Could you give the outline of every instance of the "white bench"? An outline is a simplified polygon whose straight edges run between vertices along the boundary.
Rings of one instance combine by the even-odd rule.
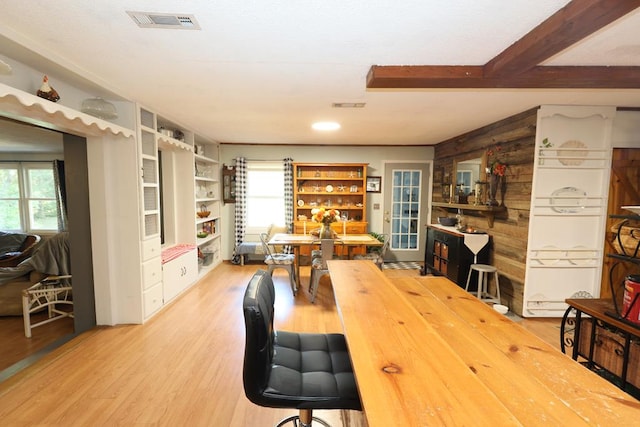
[[[248,240],[237,246],[235,251],[236,255],[240,256],[240,265],[243,266],[246,260],[246,257],[252,255],[259,255],[264,259],[264,252],[259,237],[259,233],[254,234],[252,233],[245,236]],[[287,226],[280,226],[271,224],[268,228],[266,232],[270,239],[274,235],[278,233],[287,233],[288,231]]]
[[[245,262],[245,257],[248,255],[256,255],[263,254],[262,244],[259,242],[242,242],[236,249],[236,254],[240,256],[240,265],[243,266]]]

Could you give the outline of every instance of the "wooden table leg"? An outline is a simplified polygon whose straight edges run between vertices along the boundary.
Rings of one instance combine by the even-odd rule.
[[[294,245],[296,246],[293,246],[295,265],[296,264],[295,268],[296,270],[296,278],[298,285],[298,289],[302,288],[301,287],[300,270],[300,246]]]

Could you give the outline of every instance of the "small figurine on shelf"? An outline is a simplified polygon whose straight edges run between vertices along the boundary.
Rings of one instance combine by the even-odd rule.
[[[456,221],[455,228],[458,230],[462,230],[466,229],[466,219],[465,217],[462,209],[458,209],[456,217]]]
[[[48,77],[45,75],[41,86],[39,90],[37,91],[36,95],[41,98],[46,99],[53,102],[57,102],[60,98],[58,92],[49,85],[48,81]]]

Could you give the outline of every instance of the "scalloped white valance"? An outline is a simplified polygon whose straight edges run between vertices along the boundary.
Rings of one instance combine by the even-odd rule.
[[[0,116],[7,117],[51,129],[83,136],[99,136],[105,133],[119,134],[127,138],[136,136],[134,130],[125,128],[81,112],[44,99],[4,84],[0,84]]]

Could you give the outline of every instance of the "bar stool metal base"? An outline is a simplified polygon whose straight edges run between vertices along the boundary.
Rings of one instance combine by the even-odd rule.
[[[472,264],[470,267],[465,288],[466,291],[468,291],[470,283],[472,272],[477,271],[478,273],[477,298],[484,302],[491,302],[499,304],[501,303],[499,281],[497,268],[493,266],[485,264]],[[496,293],[495,295],[488,293],[488,275],[493,272],[496,285]]]
[[[291,416],[280,421],[275,427],[281,427],[289,423],[293,423],[294,427],[312,427],[312,421],[325,427],[332,427],[327,422],[319,418],[312,416],[312,411],[309,409],[301,409],[298,415]]]

